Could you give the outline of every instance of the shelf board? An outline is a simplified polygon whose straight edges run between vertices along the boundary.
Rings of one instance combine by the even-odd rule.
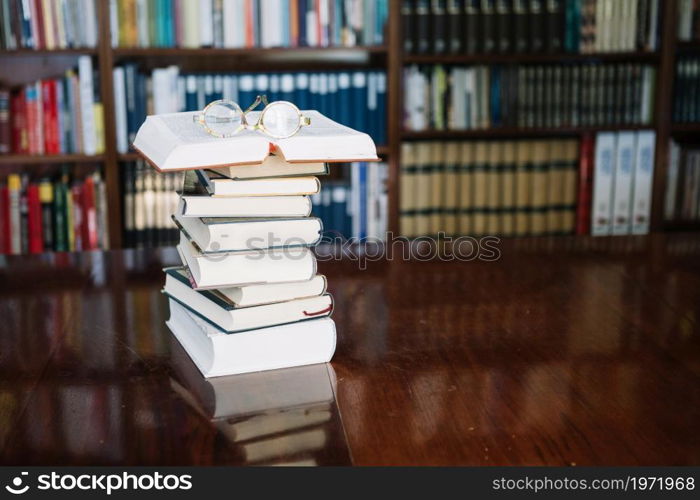
[[[409,131],[404,130],[401,134],[402,138],[407,140],[424,139],[448,139],[452,138],[475,139],[481,139],[511,137],[563,136],[570,135],[578,135],[584,133],[592,133],[606,131],[639,130],[648,130],[656,128],[652,125],[636,126],[566,127],[548,128],[514,128],[508,127],[485,129],[463,130],[443,130]]]
[[[700,230],[700,220],[675,220],[671,221],[664,221],[664,229],[668,231],[677,231],[681,232],[686,231],[696,231]]]
[[[253,57],[269,55],[285,55],[289,54],[308,55],[349,52],[356,52],[378,54],[387,53],[387,46],[357,46],[355,47],[311,47],[243,48],[230,49],[224,48],[160,48],[156,47],[146,48],[139,47],[135,48],[121,47],[112,49],[113,54],[118,57],[136,57],[171,56],[184,57],[211,56],[228,56]]]
[[[700,40],[693,40],[691,41],[677,41],[676,46],[677,49],[683,51],[700,51]]]
[[[673,123],[671,126],[671,133],[683,133],[687,134],[696,133],[700,134],[700,123]]]
[[[11,50],[0,50],[0,58],[5,57],[34,57],[60,55],[72,55],[76,56],[81,55],[93,55],[98,53],[97,48],[68,48],[62,49],[42,50],[26,49]]]
[[[25,155],[11,154],[9,155],[0,155],[0,165],[30,165],[49,164],[72,163],[88,163],[103,162],[106,156],[102,155],[69,154],[51,155]]]
[[[403,60],[404,64],[487,64],[510,63],[540,63],[563,62],[592,62],[596,61],[609,62],[643,62],[654,63],[658,61],[660,56],[658,52],[640,52],[618,52],[589,54],[569,53],[543,53],[501,54],[497,53],[489,54],[418,54],[404,55]]]

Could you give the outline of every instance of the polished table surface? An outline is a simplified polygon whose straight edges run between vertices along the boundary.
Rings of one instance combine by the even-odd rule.
[[[162,267],[178,261],[172,249],[101,252],[0,258],[0,455],[2,464],[140,464],[144,465],[225,464],[608,465],[700,465],[700,235],[675,234],[647,237],[522,239],[499,242],[500,257],[496,262],[373,261],[362,271],[352,259],[319,263],[336,301],[337,349],[332,364],[204,381],[165,326],[169,306],[160,291],[163,281]]]

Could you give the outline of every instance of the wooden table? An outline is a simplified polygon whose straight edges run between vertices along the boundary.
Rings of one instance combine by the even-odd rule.
[[[163,281],[161,267],[178,261],[171,249],[0,258],[0,455],[2,464],[140,464],[144,465],[209,464],[273,464],[658,465],[700,464],[700,235],[680,235],[647,237],[526,239],[501,241],[498,262],[372,262],[364,272],[351,260],[320,263],[337,303],[338,349],[331,365],[229,378],[214,386],[203,380],[165,326],[169,305],[159,291]]]

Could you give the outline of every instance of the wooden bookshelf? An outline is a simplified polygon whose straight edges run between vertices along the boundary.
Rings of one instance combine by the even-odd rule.
[[[0,165],[28,165],[51,164],[76,163],[101,163],[105,161],[105,155],[66,154],[52,155],[18,155],[13,154],[9,155],[0,155]]]
[[[574,62],[590,62],[594,61],[607,62],[634,62],[656,64],[659,60],[659,52],[641,52],[634,52],[585,54],[579,53],[542,53],[502,54],[498,53],[480,54],[446,54],[436,55],[432,54],[406,55],[402,58],[405,64],[508,64]]]
[[[399,158],[401,141],[437,139],[472,139],[573,136],[601,131],[651,129],[656,130],[656,161],[652,213],[652,230],[671,230],[673,226],[663,222],[663,196],[665,189],[669,139],[674,133],[689,138],[700,137],[700,124],[671,124],[671,115],[674,73],[676,56],[687,51],[700,50],[700,42],[680,43],[675,39],[677,0],[663,1],[660,16],[660,49],[654,52],[602,53],[595,54],[545,53],[532,54],[414,55],[404,54],[401,29],[400,0],[390,0],[390,5],[385,45],[365,47],[221,49],[217,48],[111,48],[109,2],[98,2],[98,22],[100,37],[98,47],[42,51],[30,50],[0,51],[3,69],[24,66],[33,58],[67,57],[87,54],[94,55],[99,76],[105,119],[105,152],[101,155],[63,155],[43,157],[20,155],[0,156],[0,166],[20,164],[27,165],[98,162],[103,165],[108,197],[110,242],[114,248],[122,247],[120,164],[138,159],[135,153],[121,154],[116,153],[115,110],[112,83],[112,70],[117,62],[136,59],[146,67],[176,64],[199,71],[219,71],[230,68],[240,71],[276,71],[305,70],[318,68],[333,69],[344,67],[384,69],[387,73],[387,129],[388,144],[378,146],[378,153],[389,162],[389,228],[396,233],[399,226]],[[575,62],[647,62],[656,66],[655,121],[648,126],[529,128],[498,128],[483,130],[413,132],[402,130],[402,74],[407,64],[497,64]]]

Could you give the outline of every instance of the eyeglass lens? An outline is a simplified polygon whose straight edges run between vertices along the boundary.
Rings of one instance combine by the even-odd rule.
[[[292,134],[298,129],[300,120],[298,112],[294,107],[286,103],[280,102],[270,104],[266,109],[262,118],[262,124],[266,132],[271,135],[277,137],[286,137]]]
[[[207,127],[216,135],[225,136],[234,133],[241,124],[242,115],[240,109],[235,104],[227,102],[218,102],[211,105],[206,111],[204,115],[204,121]]]

